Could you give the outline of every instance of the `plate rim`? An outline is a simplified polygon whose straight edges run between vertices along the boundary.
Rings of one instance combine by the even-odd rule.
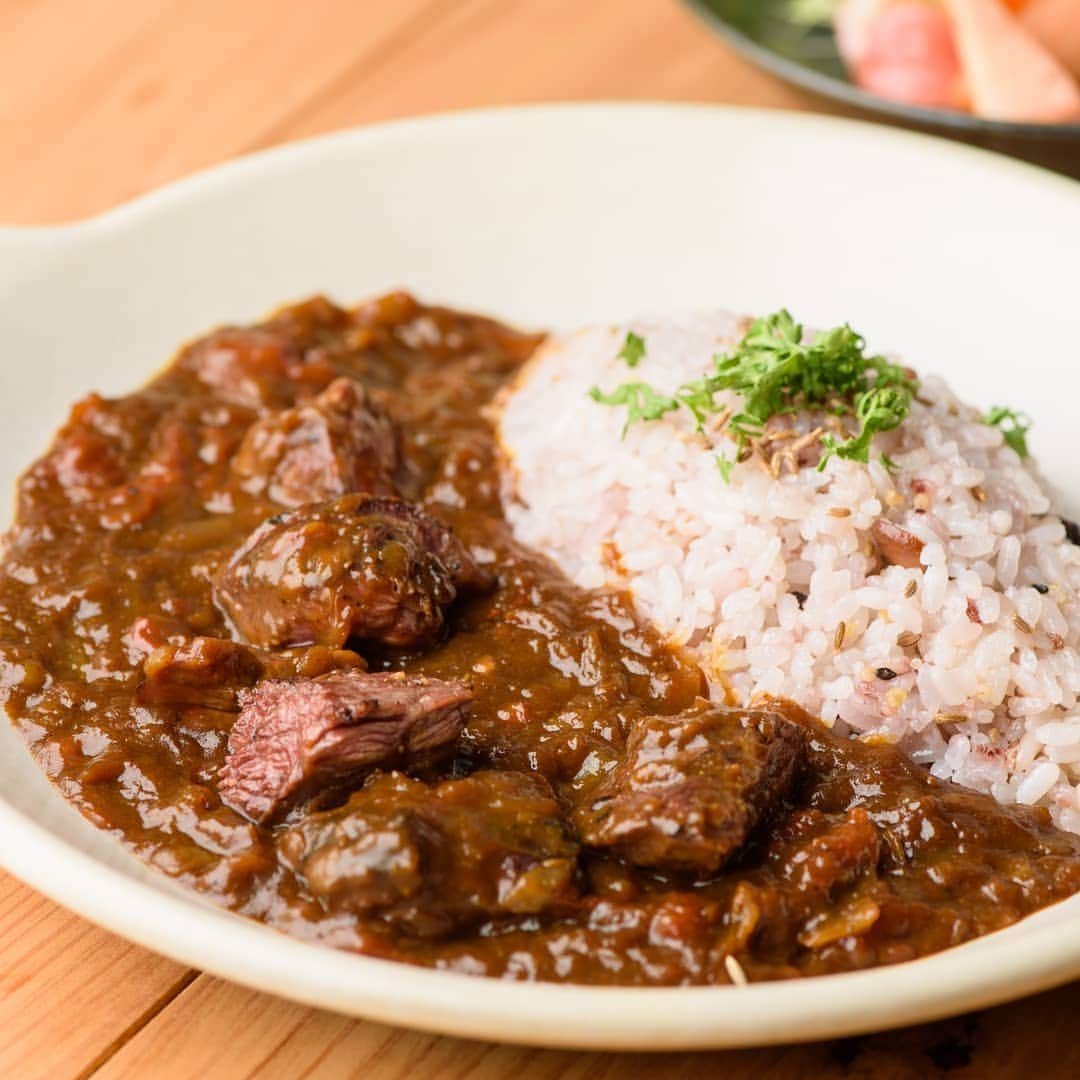
[[[211,163],[95,213],[59,223],[37,224],[0,224],[0,243],[31,247],[52,243],[64,244],[88,231],[101,232],[135,222],[141,215],[165,211],[170,204],[228,184],[260,170],[286,167],[291,160],[349,145],[422,136],[429,131],[460,129],[463,135],[476,126],[522,118],[544,122],[564,122],[566,118],[601,119],[606,114],[730,116],[766,123],[776,121],[833,129],[884,142],[908,141],[921,143],[926,152],[965,157],[972,163],[1027,175],[1028,181],[1046,184],[1080,197],[1080,179],[993,148],[960,141],[942,132],[899,127],[873,119],[773,107],[718,103],[705,100],[674,101],[659,99],[596,99],[499,105],[435,111],[349,127],[295,139]],[[691,5],[703,0],[682,0]]]
[[[1022,938],[1005,940],[1010,928],[924,958],[863,971],[737,986],[620,987],[510,981],[430,970],[313,944],[211,904],[194,892],[189,896],[134,879],[59,838],[0,798],[0,832],[17,843],[0,854],[0,865],[18,879],[91,923],[196,970],[309,1006],[378,1022],[453,1037],[573,1050],[658,1051],[729,1049],[800,1043],[894,1029],[993,1006],[1071,982],[1080,972],[1080,932],[1069,948],[1062,948],[1059,925],[1049,924]],[[328,1003],[323,978],[308,978],[306,960],[339,978],[338,999]],[[859,1008],[863,990],[881,981],[890,983],[888,1003]],[[240,972],[225,959],[220,938],[231,938],[228,948],[251,947]],[[63,888],[70,871],[83,871],[77,904]],[[966,950],[969,962],[959,976],[949,963]],[[1010,981],[987,977],[988,969],[1007,968]],[[134,887],[148,903],[124,905]],[[163,938],[158,923],[167,915],[174,933]],[[202,939],[184,935],[209,926],[213,932]],[[974,949],[984,954],[982,965],[971,962]],[[48,867],[63,865],[64,874],[49,873]],[[676,1005],[679,1015],[659,1020]],[[406,1019],[407,1009],[424,1011]]]
[[[1018,940],[993,935],[924,959],[861,972],[741,987],[626,988],[507,982],[430,971],[308,944],[188,896],[168,893],[80,850],[10,804],[0,791],[0,864],[20,879],[94,923],[184,963],[252,987],[315,1006],[450,1035],[571,1048],[638,1050],[702,1049],[787,1043],[902,1026],[996,1003],[1066,982],[1080,974],[1080,922],[1069,936],[1056,924],[1032,928]],[[60,227],[0,229],[0,254],[40,243],[77,242],[84,233],[128,228],[253,172],[274,172],[308,156],[332,155],[340,146],[376,148],[382,140],[415,139],[532,119],[561,124],[567,117],[592,116],[594,121],[647,114],[737,115],[772,124],[857,129],[863,137],[933,143],[938,152],[1022,172],[1028,180],[1080,201],[1080,184],[1053,172],[991,152],[922,133],[889,129],[864,121],[764,109],[692,104],[593,103],[499,107],[416,117],[319,136],[234,159],[148,193],[93,218]],[[341,977],[337,1000],[327,999],[323,978],[310,979],[306,965],[276,962],[318,957],[320,967]],[[229,961],[240,945],[252,946],[240,971]],[[782,1024],[764,1004],[776,1002],[785,1006]],[[968,962],[959,976],[953,966],[960,951]],[[72,869],[80,881],[78,893],[71,893]],[[865,994],[866,987],[884,984],[875,995]],[[204,938],[185,934],[210,927]],[[277,947],[263,951],[270,934]],[[175,932],[163,938],[162,922]]]

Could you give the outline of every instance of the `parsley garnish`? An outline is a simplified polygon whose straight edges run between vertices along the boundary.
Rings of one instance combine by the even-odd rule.
[[[860,424],[860,430],[857,436],[839,443],[832,434],[822,435],[822,444],[825,451],[818,465],[818,471],[822,471],[832,455],[855,461],[868,462],[870,446],[873,438],[877,433],[896,429],[906,416],[911,402],[911,391],[888,385],[876,385],[855,396],[855,415]]]
[[[1029,417],[1025,414],[1004,406],[994,406],[982,419],[986,425],[998,427],[1001,431],[1005,442],[1023,459],[1029,456],[1026,436],[1032,425]]]
[[[773,417],[806,409],[853,417],[858,430],[845,439],[830,433],[822,436],[823,453],[817,468],[822,471],[832,456],[868,463],[871,444],[877,434],[895,429],[905,419],[918,384],[910,371],[880,356],[866,356],[864,339],[847,324],[822,333],[811,343],[803,343],[803,329],[785,309],[754,322],[745,336],[730,354],[713,356],[713,371],[680,387],[673,397],[662,395],[643,383],[625,383],[606,396],[596,387],[590,392],[593,399],[607,405],[628,405],[626,429],[637,420],[654,420],[683,406],[694,416],[699,432],[708,418],[724,413],[720,424],[736,441],[735,459],[719,466],[726,479],[733,465],[744,458],[749,443],[763,434],[766,423]],[[715,402],[716,393],[731,390],[742,398],[741,410],[735,412]]]
[[[680,405],[674,398],[659,394],[646,383],[639,382],[623,383],[611,393],[605,395],[596,385],[590,389],[589,395],[593,400],[606,405],[618,406],[627,405],[627,417],[622,433],[624,438],[629,426],[638,421],[652,421],[660,419],[665,413],[676,410]]]
[[[646,347],[644,339],[630,330],[626,337],[623,345],[616,357],[625,361],[628,367],[635,368],[646,354]]]

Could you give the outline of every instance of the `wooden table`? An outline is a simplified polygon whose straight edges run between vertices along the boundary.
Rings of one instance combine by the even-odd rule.
[[[0,222],[38,224],[80,219],[200,167],[281,141],[400,115],[498,103],[591,98],[690,99],[824,111],[836,110],[757,71],[722,45],[672,0],[234,0],[0,0]],[[95,928],[0,874],[0,1078],[131,1077],[454,1077],[583,1078],[715,1076],[736,1077],[988,1077],[1080,1075],[1080,984],[984,1014],[862,1039],[809,1046],[715,1054],[643,1057],[534,1051],[417,1035],[290,1004],[184,968]],[[1080,162],[1051,147],[1043,160],[1076,173]]]

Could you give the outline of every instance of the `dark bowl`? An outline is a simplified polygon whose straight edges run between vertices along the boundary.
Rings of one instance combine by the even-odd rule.
[[[989,120],[958,111],[912,106],[894,102],[858,88],[849,80],[831,27],[802,25],[790,19],[791,0],[684,0],[702,19],[750,59],[788,81],[826,97],[924,129],[937,128],[979,144],[1023,154],[1022,142],[1058,143],[1057,149],[1080,159],[1080,123],[1056,124],[1023,123]],[[1065,156],[1059,166],[1073,172],[1080,171],[1080,160],[1075,160],[1071,169]]]

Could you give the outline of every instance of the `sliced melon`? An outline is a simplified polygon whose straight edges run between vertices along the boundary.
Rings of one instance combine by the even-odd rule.
[[[1021,19],[1024,26],[1078,78],[1080,78],[1080,0],[1030,0],[1024,7]]]
[[[1000,120],[1042,122],[1064,122],[1080,119],[1080,87],[1065,66],[998,0],[944,0],[951,18],[974,112],[983,117]]]

